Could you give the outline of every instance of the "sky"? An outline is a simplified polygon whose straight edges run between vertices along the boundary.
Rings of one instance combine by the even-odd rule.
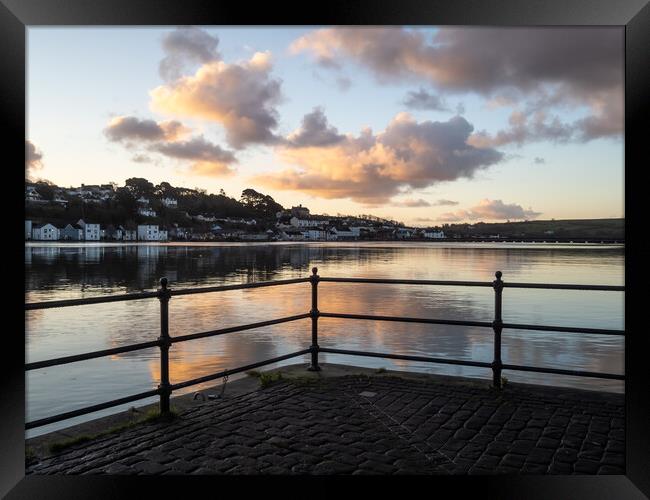
[[[548,219],[614,218],[624,216],[624,174],[623,29],[618,27],[530,28],[440,27],[170,27],[29,27],[27,31],[27,94],[26,175],[31,179],[46,179],[60,186],[118,183],[134,177],[217,193],[222,189],[236,199],[248,187],[269,195],[286,207],[302,204],[315,213],[360,215],[371,214],[422,227],[460,222]]]

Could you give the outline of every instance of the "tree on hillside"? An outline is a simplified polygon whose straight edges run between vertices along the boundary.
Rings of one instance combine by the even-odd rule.
[[[155,195],[161,198],[169,197],[170,198],[177,198],[178,194],[178,189],[174,187],[168,182],[162,182],[154,187],[154,193]]]
[[[154,194],[154,185],[146,179],[133,177],[126,180],[125,182],[125,186],[129,191],[134,198],[138,198],[141,196],[148,198],[152,197]]]
[[[269,195],[265,195],[254,190],[255,189],[248,188],[243,191],[240,200],[241,203],[247,207],[257,212],[261,215],[267,217],[275,216],[275,213],[285,209]]]

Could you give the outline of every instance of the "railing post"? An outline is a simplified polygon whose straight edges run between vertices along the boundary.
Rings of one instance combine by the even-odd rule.
[[[170,401],[171,387],[169,379],[169,350],[171,343],[169,332],[169,302],[171,295],[171,291],[167,288],[168,280],[164,277],[160,279],[160,287],[158,291],[160,303],[160,335],[159,339],[160,345],[160,384],[158,387],[160,391],[160,412],[163,417],[170,414]]]
[[[310,347],[311,353],[311,364],[308,370],[311,371],[320,371],[320,367],[318,363],[318,354],[319,350],[318,339],[318,319],[319,315],[318,304],[318,285],[319,279],[318,272],[318,268],[315,266],[312,270],[312,276],[309,278],[312,286],[312,304],[310,314],[312,321],[312,342]]]
[[[502,299],[503,281],[501,280],[502,272],[498,270],[495,274],[496,278],[493,282],[493,286],[495,293],[495,315],[493,323],[494,337],[494,357],[492,365],[493,375],[493,387],[497,389],[502,389],[501,378],[502,365],[501,354],[501,337],[503,321],[502,320]]]

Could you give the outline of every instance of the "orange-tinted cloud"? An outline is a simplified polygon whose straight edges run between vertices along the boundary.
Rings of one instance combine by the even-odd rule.
[[[269,52],[257,52],[247,62],[228,64],[222,61],[211,61],[202,65],[193,76],[185,76],[150,91],[152,110],[172,115],[203,119],[220,123],[225,128],[227,143],[236,148],[241,148],[250,143],[262,143],[271,144],[278,140],[273,131],[278,125],[278,114],[275,108],[281,97],[281,81],[271,78],[270,72],[272,68]]]
[[[222,176],[234,174],[234,171],[228,166],[237,161],[233,153],[223,149],[219,146],[211,143],[200,136],[187,141],[182,142],[160,143],[151,146],[150,150],[160,153],[168,157],[184,160],[191,160],[194,162],[189,171],[197,175],[208,176]]]
[[[220,177],[230,175],[235,171],[229,166],[237,161],[235,155],[230,151],[208,141],[202,136],[198,136],[185,140],[180,140],[192,131],[177,121],[156,122],[150,119],[141,119],[129,116],[120,116],[113,119],[104,130],[105,135],[110,141],[122,143],[129,149],[137,149],[142,148],[147,154],[140,152],[131,157],[133,162],[140,163],[152,163],[151,153],[157,153],[165,157],[180,160],[188,160],[192,162],[189,167],[189,172],[198,175],[214,177]]]
[[[531,209],[526,210],[517,204],[504,204],[502,200],[495,200],[483,199],[475,206],[467,210],[460,210],[453,212],[448,212],[441,215],[437,220],[445,222],[458,222],[468,220],[504,220],[511,219],[516,220],[533,219],[542,214],[540,212],[536,212]]]
[[[175,120],[159,122],[149,119],[141,119],[131,116],[117,116],[110,121],[108,125],[104,130],[104,133],[109,140],[113,142],[122,142],[126,144],[132,144],[133,142],[152,141],[174,141],[188,134],[191,131],[181,123]]]
[[[474,127],[459,115],[445,122],[416,122],[408,113],[400,113],[390,122],[385,131],[375,134],[369,129],[365,129],[356,137],[350,135],[328,146],[277,147],[278,154],[286,161],[298,165],[300,169],[290,169],[282,172],[257,176],[252,180],[276,189],[297,190],[316,196],[330,199],[347,198],[368,205],[377,205],[385,202],[405,188],[423,188],[441,181],[449,181],[464,177],[471,177],[476,170],[487,167],[502,160],[503,154],[491,148],[477,148],[466,143]]]

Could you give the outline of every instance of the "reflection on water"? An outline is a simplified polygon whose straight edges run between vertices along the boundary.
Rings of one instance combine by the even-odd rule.
[[[303,277],[316,265],[321,276],[493,281],[495,270],[503,270],[503,281],[623,285],[624,255],[622,247],[594,245],[392,243],[345,244],[315,243],[311,244],[75,245],[28,244],[25,250],[27,302],[84,297],[155,289],[160,276],[168,276],[172,288],[203,286]],[[159,302],[155,299],[26,312],[27,362],[153,340],[159,336]],[[27,419],[35,419],[154,388],[159,382],[159,350],[149,349],[27,373]],[[491,288],[320,283],[319,306],[320,311],[492,321],[495,296]],[[492,329],[437,325],[407,324],[321,318],[319,325],[320,346],[485,361],[492,361]],[[286,286],[175,297],[170,301],[170,335],[180,335],[307,312],[310,307],[309,283]],[[178,344],[170,349],[170,379],[175,383],[306,348],[310,342],[310,319]],[[623,292],[504,289],[503,318],[508,322],[624,329]],[[611,336],[504,330],[502,359],[506,363],[623,373],[623,338]],[[477,377],[491,380],[489,369],[321,354],[321,361]],[[622,391],[622,382],[505,371],[503,375],[514,381]],[[118,407],[30,431],[34,435],[114,412]],[[294,364],[299,358],[280,363]]]

